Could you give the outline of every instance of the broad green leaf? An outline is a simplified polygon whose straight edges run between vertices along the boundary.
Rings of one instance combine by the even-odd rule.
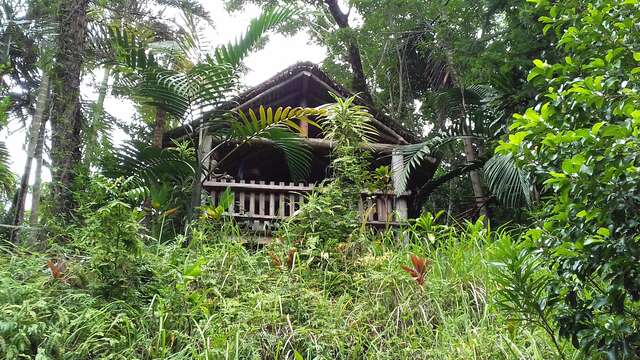
[[[537,59],[533,60],[533,62],[536,67],[540,69],[544,69],[549,66],[548,65],[548,64],[539,59]]]

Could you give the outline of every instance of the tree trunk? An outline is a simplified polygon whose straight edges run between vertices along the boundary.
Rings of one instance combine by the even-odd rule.
[[[86,34],[88,0],[64,0],[60,2],[59,17],[58,45],[56,53],[56,61],[52,77],[53,89],[53,107],[51,119],[52,139],[51,153],[52,179],[53,213],[69,219],[75,206],[72,191],[76,169],[81,159],[81,111],[79,97],[79,92]]]
[[[39,134],[34,157],[36,162],[36,165],[34,177],[34,182],[32,188],[32,201],[29,224],[31,228],[30,243],[35,245],[37,242],[39,232],[37,228],[39,224],[38,220],[40,204],[42,183],[42,172],[43,162],[44,144],[46,137],[46,127],[47,117],[45,117],[41,123]]]
[[[98,90],[98,96],[91,115],[91,122],[87,128],[85,128],[85,135],[86,143],[83,162],[85,166],[89,167],[94,162],[99,159],[99,156],[102,149],[98,138],[99,130],[103,124],[104,114],[104,104],[109,88],[109,81],[111,73],[111,66],[105,66],[103,70],[103,77]]]
[[[469,172],[469,175],[471,183],[474,194],[474,203],[478,210],[480,215],[484,216],[485,220],[488,220],[488,211],[486,201],[487,198],[486,193],[482,185],[482,181],[479,173],[476,169]],[[465,136],[463,140],[464,146],[465,156],[468,163],[473,163],[477,161],[478,157],[472,141],[468,136]]]
[[[51,114],[47,114],[43,119],[40,125],[40,129],[35,151],[35,157],[36,165],[34,177],[34,182],[32,188],[32,202],[29,221],[31,229],[30,240],[30,244],[36,244],[37,242],[39,232],[37,228],[39,224],[38,220],[41,196],[42,184],[42,179],[43,157],[46,138],[46,123]]]
[[[28,191],[33,158],[34,158],[37,143],[40,136],[39,133],[42,127],[43,117],[47,104],[49,93],[49,75],[44,71],[39,88],[36,103],[36,109],[30,126],[28,135],[27,156],[24,172],[22,177],[15,204],[12,225],[19,226],[23,224],[26,198]],[[16,227],[11,233],[11,240],[15,242],[19,232]]]
[[[489,215],[487,207],[487,196],[482,184],[480,174],[476,169],[472,169],[469,173],[471,183],[474,194],[474,206],[477,208],[479,215],[483,216],[485,222],[489,220]],[[472,164],[478,160],[478,155],[474,147],[473,142],[470,136],[471,135],[470,126],[467,126],[468,115],[467,111],[464,87],[461,84],[460,88],[462,101],[462,117],[464,132],[464,136],[463,140],[465,156],[468,163]]]
[[[161,150],[163,146],[163,138],[166,122],[166,112],[158,107],[156,109],[154,128],[153,126],[153,133],[152,146]],[[143,206],[146,214],[143,220],[143,224],[148,227],[151,223],[152,205],[152,200],[150,196],[147,196],[144,201]]]
[[[162,148],[163,142],[163,137],[165,129],[166,123],[166,112],[157,107],[155,118],[155,122],[153,132],[153,141],[152,145],[157,148]]]
[[[98,122],[103,119],[104,109],[104,104],[109,87],[109,80],[111,72],[111,66],[105,66],[104,69],[103,78],[101,82],[94,112],[93,117],[93,122]]]
[[[353,34],[349,34],[347,41],[348,58],[347,59],[351,66],[353,73],[353,84],[352,86],[354,91],[360,93],[360,96],[369,104],[373,105],[373,99],[369,90],[364,72],[361,56],[357,40]],[[325,4],[327,5],[332,16],[340,28],[345,29],[350,29],[348,21],[348,13],[343,13],[338,4],[337,0],[325,0]]]

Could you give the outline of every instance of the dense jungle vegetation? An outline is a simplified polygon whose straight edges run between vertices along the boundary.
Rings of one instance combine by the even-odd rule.
[[[0,359],[635,359],[640,357],[640,3],[636,0],[322,0],[220,0],[227,11],[211,12],[207,0],[4,0],[0,1],[0,127],[4,141],[0,147]],[[285,155],[291,179],[305,176],[310,154],[296,121],[301,119],[321,129],[330,143],[330,176],[309,195],[301,209],[275,229],[272,243],[256,245],[237,221],[226,214],[234,196],[228,190],[215,205],[203,200],[201,174],[219,172],[226,158],[212,162],[198,148],[198,131],[168,145],[164,133],[183,124],[205,124],[220,145],[251,150],[251,141],[266,141]],[[356,94],[316,108],[264,109],[258,113],[210,112],[248,87],[241,82],[248,69],[244,61],[269,43],[269,35],[300,33],[327,52],[321,68]],[[418,135],[420,142],[397,147],[405,162],[398,181],[413,192],[416,217],[398,226],[374,230],[357,208],[361,190],[389,188],[393,169],[370,170],[373,156],[366,146],[378,138],[372,114],[374,107]],[[232,42],[216,44],[209,36],[213,28],[257,6],[262,10]],[[432,179],[414,186],[414,178],[433,157],[439,165]],[[107,99],[133,104],[130,118],[123,119]],[[11,164],[25,156],[24,171],[18,174]],[[295,56],[282,49],[281,57]]]

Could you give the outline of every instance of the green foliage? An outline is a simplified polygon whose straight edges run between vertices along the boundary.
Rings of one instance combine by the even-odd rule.
[[[250,108],[246,114],[242,109],[231,114],[234,115],[211,120],[207,123],[208,129],[218,141],[217,145],[211,152],[230,144],[235,144],[234,148],[225,155],[226,156],[217,163],[218,167],[236,151],[256,140],[271,143],[283,152],[292,178],[297,179],[304,179],[308,173],[312,155],[310,147],[302,141],[300,134],[301,128],[294,120],[304,121],[313,126],[320,127],[308,117],[321,116],[325,113],[322,109],[281,107],[275,109],[260,106],[257,113]],[[206,154],[205,159],[210,155]]]
[[[89,191],[89,199],[81,204],[78,212],[84,218],[84,222],[77,228],[74,241],[75,245],[88,247],[92,249],[92,256],[89,265],[92,273],[96,278],[91,281],[90,286],[95,288],[101,295],[108,297],[123,298],[129,296],[138,289],[142,280],[144,265],[139,261],[142,247],[143,229],[139,223],[143,214],[130,203],[139,203],[146,195],[146,189],[138,186],[133,178],[112,180],[101,177],[96,177],[91,180]]]
[[[249,26],[243,35],[234,42],[218,47],[215,52],[215,58],[218,63],[230,64],[235,67],[239,66],[241,62],[248,54],[262,39],[264,34],[271,29],[287,22],[296,13],[292,7],[273,7],[263,12],[258,18],[252,20]]]
[[[398,359],[431,357],[440,359],[505,358],[549,359],[554,352],[543,336],[525,329],[513,330],[511,324],[492,308],[490,298],[494,290],[486,272],[487,247],[493,235],[480,223],[456,227],[434,226],[437,246],[427,246],[421,241],[400,245],[388,236],[372,237],[348,269],[320,268],[298,260],[288,269],[274,267],[268,249],[249,251],[239,243],[222,237],[218,231],[208,232],[197,226],[190,243],[141,243],[139,260],[148,264],[150,277],[122,299],[97,296],[90,285],[71,280],[89,271],[95,255],[93,247],[59,247],[59,256],[66,259],[65,281],[54,279],[44,270],[48,255],[23,253],[20,249],[0,253],[0,355],[7,359],[34,357],[45,359],[125,358],[130,359],[168,358],[179,359],[231,358],[235,359],[354,358]],[[429,263],[422,288],[400,266],[408,265],[410,253],[425,259]],[[106,226],[102,238],[117,234],[120,230]]]
[[[525,205],[531,205],[533,201],[531,194],[533,191],[533,185],[531,184],[530,175],[517,166],[511,154],[502,155],[500,154],[494,154],[485,164],[483,169],[486,183],[488,187],[503,205],[514,208]]]
[[[237,89],[238,68],[242,60],[263,38],[268,31],[284,22],[294,13],[291,8],[274,8],[263,12],[258,18],[253,19],[246,32],[236,42],[218,47],[214,52],[214,56],[207,54],[200,60],[201,54],[197,54],[199,59],[190,59],[198,62],[183,69],[168,68],[159,62],[155,53],[160,50],[150,48],[148,41],[143,40],[133,32],[115,27],[109,29],[111,47],[115,54],[115,70],[124,75],[125,86],[139,102],[160,108],[180,120],[197,120],[203,112],[218,105],[227,99],[231,92]],[[191,43],[183,37],[180,47],[188,54],[189,48],[194,46],[192,38]]]
[[[8,196],[11,191],[13,191],[15,183],[15,176],[10,168],[10,155],[5,143],[0,141],[0,195],[4,196]],[[11,104],[11,97],[4,97],[0,102],[0,129],[4,128],[7,124],[8,110]]]
[[[372,119],[366,108],[353,104],[355,97],[344,99],[334,96],[336,103],[320,106],[321,116],[319,120],[326,138],[334,143],[331,153],[331,167],[333,171],[333,178],[322,184],[318,190],[307,197],[299,212],[285,223],[281,233],[285,239],[284,246],[295,246],[304,250],[300,250],[310,262],[323,258],[330,253],[334,253],[338,244],[355,248],[359,246],[354,241],[361,240],[362,231],[355,231],[361,229],[363,220],[358,212],[358,205],[361,191],[368,188],[371,178],[367,170],[369,155],[364,147],[377,133],[372,124]]]
[[[557,341],[555,331],[552,327],[551,320],[554,308],[547,297],[547,289],[551,281],[551,274],[548,269],[544,267],[543,259],[538,251],[534,250],[529,242],[513,243],[511,237],[506,235],[496,243],[494,252],[491,256],[496,260],[492,262],[494,278],[500,290],[496,298],[496,305],[508,315],[511,319],[527,325],[539,326],[548,334],[556,347],[560,356],[564,359],[564,353]]]
[[[550,273],[550,285],[545,296],[559,334],[594,358],[637,358],[640,345],[640,274],[637,266],[640,255],[637,214],[640,207],[640,96],[640,71],[637,45],[640,40],[637,25],[640,20],[640,4],[636,1],[566,1],[554,3],[542,0],[534,2],[549,13],[539,19],[544,24],[544,31],[555,36],[565,58],[559,62],[536,60],[528,78],[542,89],[537,105],[516,116],[509,140],[498,147],[498,152],[512,156],[524,170],[536,176],[537,180],[545,185],[537,226],[529,232],[532,245],[542,250],[537,255]]]
[[[335,103],[321,106],[320,108],[324,113],[320,120],[325,138],[335,143],[332,149],[332,155],[331,164],[335,178],[344,180],[356,185],[363,185],[367,176],[367,168],[368,152],[362,148],[374,140],[378,133],[372,122],[372,117],[365,107],[353,104],[356,96],[344,99],[334,95]]]

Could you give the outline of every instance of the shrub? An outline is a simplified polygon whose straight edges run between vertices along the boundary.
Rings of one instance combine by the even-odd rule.
[[[333,177],[322,184],[318,190],[307,197],[299,212],[284,224],[279,236],[285,240],[284,244],[275,243],[274,252],[290,251],[286,249],[296,248],[300,254],[310,261],[337,257],[336,249],[343,255],[355,255],[359,246],[356,244],[363,232],[361,217],[358,210],[361,189],[367,189],[371,178],[367,170],[370,155],[363,147],[375,133],[375,129],[372,125],[372,117],[364,107],[353,104],[354,97],[343,99],[336,97],[336,103],[323,106],[323,117],[320,121],[326,138],[334,142],[331,154],[332,158],[331,166]]]
[[[636,1],[594,1],[576,0],[557,2],[537,0],[536,5],[547,8],[549,16],[539,18],[545,24],[545,30],[556,34],[558,46],[567,54],[563,62],[550,64],[542,60],[535,60],[529,79],[539,84],[543,90],[538,97],[539,103],[516,117],[509,140],[498,147],[499,152],[513,155],[524,169],[537,176],[546,186],[544,202],[538,214],[538,225],[528,233],[531,248],[542,250],[537,254],[551,276],[544,297],[545,305],[552,314],[554,330],[593,357],[626,358],[638,357],[640,346],[640,244],[638,214],[640,207],[640,96],[640,54],[637,47],[639,42],[640,3]]]

